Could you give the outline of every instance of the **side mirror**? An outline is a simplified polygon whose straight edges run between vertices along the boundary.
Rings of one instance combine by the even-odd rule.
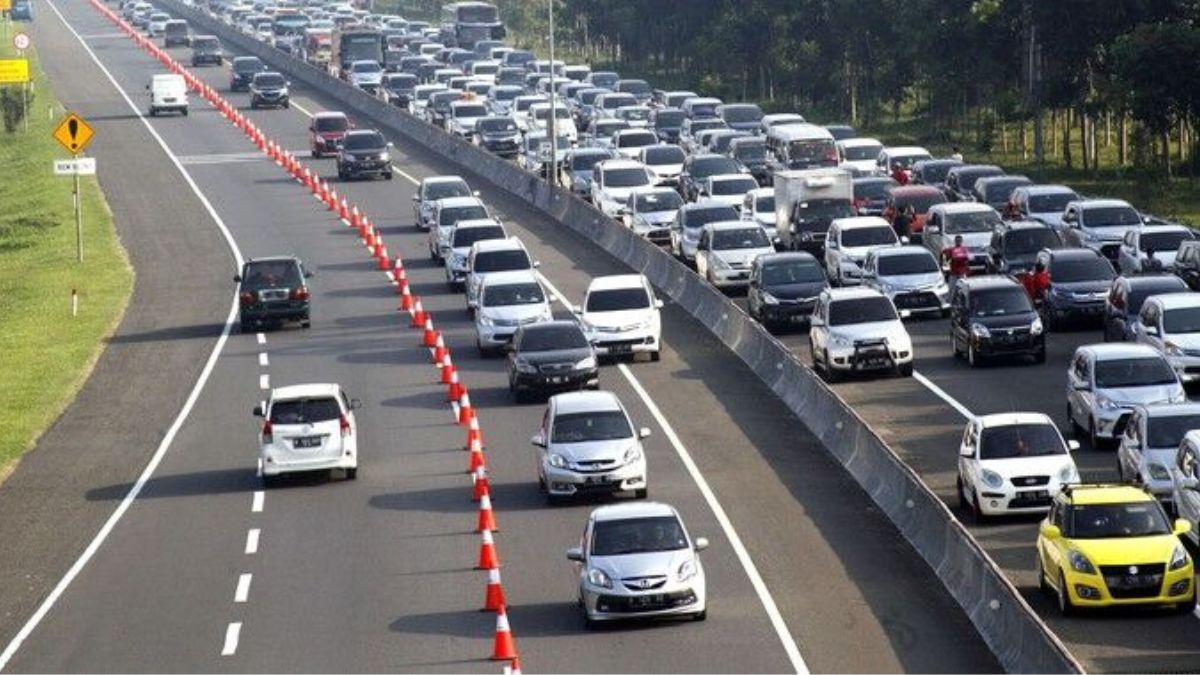
[[[260,405],[254,407],[252,412],[253,416],[258,417],[262,417],[265,415],[263,407]]]
[[[1183,535],[1190,532],[1192,528],[1191,522],[1183,518],[1179,518],[1174,521],[1173,528],[1173,533],[1176,535]]]
[[[1067,441],[1067,446],[1069,451],[1074,452],[1079,450],[1081,446],[1079,442],[1075,439],[1071,439]]]
[[[664,307],[664,303],[665,302],[660,299],[656,299],[654,302],[654,307],[657,309],[661,309]]]
[[[959,455],[964,458],[973,458],[975,454],[974,448],[971,446],[960,446]]]
[[[1200,480],[1193,476],[1184,476],[1181,481],[1181,485],[1184,489],[1195,490],[1200,489]]]
[[[541,263],[539,263],[541,262],[536,260],[532,262],[532,267],[536,269],[536,268],[540,268]]]
[[[413,195],[411,199],[412,199],[413,202],[419,202],[420,200],[419,196],[417,195]]]
[[[576,562],[584,562],[584,558],[582,550],[580,547],[572,547],[566,551],[566,556],[568,560]]]
[[[475,197],[480,197],[481,195],[480,191],[476,190],[472,192],[472,195]]]
[[[835,240],[828,240],[826,244],[826,248],[836,250],[839,248],[838,242]]]
[[[303,274],[304,278],[311,278],[315,276],[317,272],[310,270],[305,270]]]
[[[574,307],[572,308],[571,309],[572,313],[578,315],[582,315],[583,311],[581,307]]]
[[[899,315],[901,319],[909,319],[912,315],[912,311],[908,309],[903,309],[899,311]]]
[[[544,437],[541,433],[539,433],[532,436],[530,440],[531,445],[538,447],[545,448],[546,446]]]
[[[700,552],[706,550],[709,546],[709,540],[705,537],[697,537],[693,543],[693,547],[696,552]]]
[[[292,84],[290,80],[286,80],[288,81],[285,81],[285,86],[286,86],[290,87]]]
[[[1045,522],[1040,525],[1039,531],[1042,536],[1048,539],[1059,539],[1062,535],[1061,531],[1058,526]]]
[[[349,410],[355,410],[360,409],[362,406],[361,400],[355,398],[351,398],[349,404]]]
[[[242,276],[239,274],[233,276],[233,280],[239,284],[242,280]]]
[[[651,434],[651,430],[647,427],[643,427],[639,429],[638,435],[639,439],[643,439],[649,437]]]
[[[905,245],[909,244],[910,240],[908,236],[901,236],[900,238],[900,242]]]

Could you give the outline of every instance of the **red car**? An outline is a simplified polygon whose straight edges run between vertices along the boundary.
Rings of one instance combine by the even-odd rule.
[[[948,200],[942,191],[932,186],[911,184],[892,188],[888,196],[883,212],[883,217],[894,226],[897,214],[912,205],[915,217],[908,227],[908,235],[915,241],[920,239],[922,234],[929,209],[936,204],[944,203]]]
[[[326,154],[337,154],[347,131],[354,126],[343,112],[321,112],[314,115],[310,122],[309,129],[311,153],[313,158],[319,158]]]

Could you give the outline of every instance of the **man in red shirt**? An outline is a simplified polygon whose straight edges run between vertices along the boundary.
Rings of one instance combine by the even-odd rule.
[[[909,181],[909,174],[899,162],[893,163],[892,177],[900,186],[907,185]]]
[[[961,235],[956,235],[953,247],[948,247],[942,251],[942,258],[949,261],[950,276],[955,279],[965,278],[969,275],[970,253],[969,249],[963,244],[963,239]]]
[[[1038,261],[1034,269],[1024,274],[1022,279],[1022,283],[1031,299],[1035,302],[1040,301],[1050,286],[1050,277],[1043,261]]]

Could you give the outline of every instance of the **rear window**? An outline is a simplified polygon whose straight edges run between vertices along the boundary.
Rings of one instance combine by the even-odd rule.
[[[343,117],[320,117],[315,120],[315,127],[317,132],[338,132],[348,130],[348,120]]]
[[[282,260],[280,261],[267,261],[251,262],[246,265],[243,275],[243,283],[249,286],[260,287],[289,287],[300,284],[302,280],[299,265],[293,261]]]
[[[710,157],[696,160],[692,164],[690,172],[691,177],[695,180],[706,178],[710,176],[719,174],[740,173],[740,166],[736,161],[728,157]]]
[[[489,286],[484,289],[482,301],[483,306],[488,307],[539,304],[545,302],[545,296],[539,283],[533,282],[527,283],[509,284]]]
[[[473,266],[473,271],[481,273],[531,269],[531,265],[527,253],[523,250],[506,250],[481,253],[476,255]]]
[[[455,230],[452,246],[454,248],[468,248],[477,241],[480,241],[505,238],[505,232],[500,226],[486,226],[484,227],[477,227],[459,228]]]
[[[531,328],[526,328],[518,345],[518,350],[530,352],[588,348],[589,343],[586,337],[578,326],[572,325],[570,326],[551,326]]]
[[[975,292],[971,298],[971,315],[977,317],[1002,316],[1028,313],[1034,311],[1029,299],[1023,288],[1014,287]]]
[[[274,402],[271,407],[270,414],[270,422],[274,424],[308,424],[336,420],[340,418],[342,411],[336,399],[332,397],[315,397],[310,398],[283,400]]]
[[[593,312],[620,311],[649,308],[650,304],[649,294],[642,288],[630,288],[628,289],[616,289],[596,291],[588,294],[586,302],[586,311]]]
[[[724,220],[738,220],[740,217],[736,210],[730,206],[720,206],[720,207],[689,209],[684,216],[683,223],[685,227],[693,229],[702,227],[706,224],[713,222]]]
[[[670,145],[650,147],[645,150],[643,156],[646,163],[650,165],[663,165],[682,164],[685,160],[685,154],[681,147]]]
[[[439,225],[444,227],[452,225],[461,220],[483,219],[489,217],[484,206],[476,205],[443,209],[439,218]]]
[[[365,134],[348,134],[344,141],[344,149],[348,151],[357,150],[366,150],[381,149],[386,147],[386,142],[383,136],[378,133],[369,133]]]

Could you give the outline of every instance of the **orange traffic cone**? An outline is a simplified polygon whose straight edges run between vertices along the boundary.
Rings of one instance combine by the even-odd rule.
[[[485,601],[484,606],[481,611],[497,611],[506,604],[505,597],[501,582],[500,573],[499,569],[493,569],[488,571],[488,581],[485,593]]]
[[[449,385],[453,377],[457,372],[454,366],[448,349],[439,363],[439,384]]]
[[[344,196],[340,203],[338,213],[340,218],[344,219],[348,221],[349,217],[349,212],[347,200]]]
[[[350,215],[350,226],[355,227],[359,227],[361,223],[361,218],[360,213],[356,205],[352,207]]]
[[[413,299],[409,288],[407,284],[404,284],[401,293],[398,311],[411,311],[413,308]]]
[[[459,379],[457,368],[451,368],[443,370],[444,374],[448,369],[450,373],[446,401],[449,402],[457,401],[461,395],[461,385]]]
[[[388,271],[390,267],[390,258],[386,247],[382,242],[378,242],[375,251],[375,257],[377,261],[377,268],[382,271]]]
[[[423,337],[422,346],[432,349],[436,344],[439,334],[434,330],[431,318],[427,316],[423,328]]]
[[[488,530],[496,532],[498,528],[492,507],[489,494],[485,494],[481,496],[479,513],[477,524],[477,531],[481,532]]]
[[[473,482],[472,501],[480,501],[483,495],[490,494],[490,481],[487,476],[486,467],[480,465],[475,471],[473,475]]]
[[[488,570],[500,568],[500,561],[490,529],[482,532],[480,555],[476,569]]]
[[[422,328],[427,318],[426,312],[424,311],[422,303],[419,297],[414,297],[414,307],[412,311],[412,321],[410,322],[410,326],[416,328]]]
[[[483,442],[481,430],[478,419],[473,417],[468,426],[467,440],[463,450],[470,451],[476,445],[483,446]],[[456,400],[460,398],[465,388],[460,387]]]
[[[522,673],[519,658],[513,658],[510,666],[506,668],[506,675],[522,675]]]
[[[397,281],[402,279],[406,279],[406,273],[403,262],[402,257],[397,255],[394,261],[392,269]]]
[[[337,191],[330,189],[327,181],[323,183],[323,192],[324,198],[327,208],[327,210],[332,211],[336,210],[337,206]]]
[[[459,408],[458,423],[466,426],[475,413],[471,405],[469,394],[464,387],[463,393],[459,400]]]
[[[436,366],[440,368],[444,359],[448,357],[449,354],[442,336],[439,332],[432,354],[432,363]]]
[[[517,658],[516,645],[507,618],[505,606],[501,605],[497,610],[497,617],[496,630],[492,660],[513,660]]]
[[[473,443],[470,450],[467,473],[472,474],[477,474],[480,468],[486,467],[486,459],[482,449],[482,445],[478,443]]]

